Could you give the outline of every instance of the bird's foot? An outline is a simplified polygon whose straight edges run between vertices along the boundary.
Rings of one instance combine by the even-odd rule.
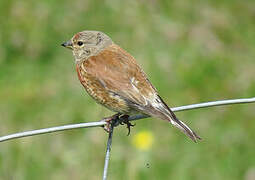
[[[129,115],[124,115],[120,116],[121,114],[122,113],[118,113],[116,114],[115,114],[109,117],[104,118],[102,121],[106,122],[106,125],[103,126],[104,130],[109,133],[111,130],[111,126],[118,126],[119,124],[124,125],[126,124],[127,126],[128,132],[127,136],[131,135],[130,134],[130,131],[131,127],[135,126],[135,124],[131,124],[129,120],[128,121]]]
[[[118,117],[122,114],[118,113],[116,114],[115,114],[109,117],[104,118],[102,121],[106,122],[106,125],[103,126],[104,130],[109,133],[111,129],[111,126],[114,126],[118,125],[118,121],[120,118]]]
[[[130,130],[131,128],[129,127],[132,127],[136,125],[137,124],[131,124],[129,120],[128,121],[129,115],[124,115],[120,117],[121,120],[120,124],[122,125],[126,124],[127,126],[128,132],[127,136],[131,135],[130,134]]]

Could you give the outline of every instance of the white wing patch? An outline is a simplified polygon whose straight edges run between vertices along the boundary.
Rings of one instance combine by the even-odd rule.
[[[148,103],[147,98],[141,93],[137,87],[139,83],[139,81],[134,78],[136,77],[132,77],[130,80],[131,85],[134,91],[136,91],[136,93],[140,95],[143,99],[145,101],[143,101],[145,104],[144,103],[145,107]]]
[[[138,90],[137,86],[139,82],[136,80],[135,79],[133,76],[130,80],[132,86],[134,90],[138,93],[140,93],[139,88]]]
[[[164,105],[158,97],[159,96],[155,93],[153,94],[151,95],[153,95],[150,103],[151,103],[152,106],[160,111],[164,110],[165,109]]]

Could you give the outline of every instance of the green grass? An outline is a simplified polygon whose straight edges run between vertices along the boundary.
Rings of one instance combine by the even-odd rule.
[[[0,135],[41,128],[80,122],[96,121],[112,113],[97,104],[85,93],[76,75],[72,53],[59,45],[70,38],[74,33],[84,30],[100,30],[111,36],[114,41],[133,55],[142,66],[162,96],[169,105],[174,106],[221,99],[251,97],[255,95],[255,10],[255,1],[227,0],[190,1],[186,0],[126,1],[108,0],[104,2],[99,0],[84,1],[78,0],[70,1],[64,0],[60,1],[4,0],[0,2],[0,119]],[[137,122],[137,126],[132,129],[131,136],[126,137],[126,129],[122,127],[116,128],[109,171],[109,179],[205,179],[209,180],[214,179],[254,179],[255,158],[254,153],[255,145],[254,141],[255,137],[254,104],[248,104],[204,109],[178,113],[179,118],[187,122],[204,140],[196,144],[165,122],[154,119],[147,119]],[[0,144],[0,179],[26,180],[31,179],[101,179],[103,167],[107,136],[101,128],[76,130],[27,138],[6,142]],[[143,153],[132,144],[132,138],[142,130],[147,130],[154,135],[153,147]]]

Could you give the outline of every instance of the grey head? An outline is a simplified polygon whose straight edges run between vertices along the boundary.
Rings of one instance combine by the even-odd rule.
[[[89,57],[97,55],[99,53],[107,47],[111,45],[113,43],[111,39],[105,34],[103,32],[97,31],[83,31],[74,35],[71,40],[68,41],[62,44],[61,45],[72,50],[75,58],[75,62],[78,63],[79,63],[89,58]]]

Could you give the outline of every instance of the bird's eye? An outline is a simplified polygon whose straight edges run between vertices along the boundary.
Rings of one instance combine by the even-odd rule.
[[[82,41],[78,41],[77,43],[80,47],[81,45],[82,47],[83,43]]]

